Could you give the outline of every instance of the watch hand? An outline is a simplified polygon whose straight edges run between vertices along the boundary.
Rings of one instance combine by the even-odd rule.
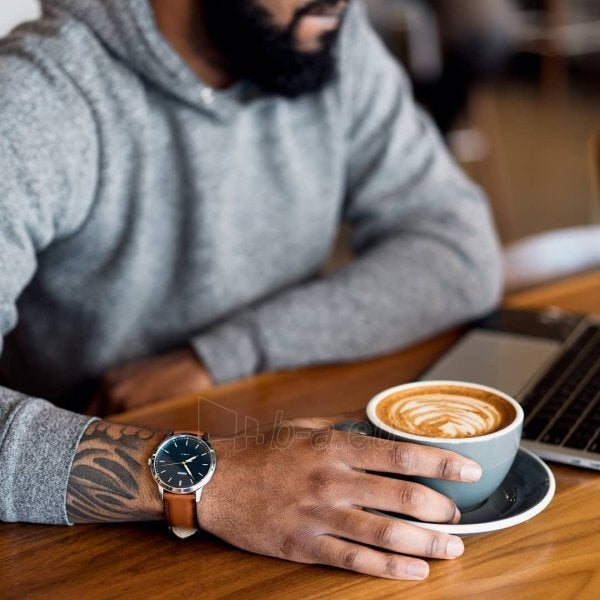
[[[184,461],[183,460],[183,464],[185,464],[191,462],[199,457],[197,456],[195,456],[191,458]]]
[[[186,461],[185,461],[181,463],[183,464],[183,465],[186,470],[191,478],[193,479],[193,476],[186,463]]]

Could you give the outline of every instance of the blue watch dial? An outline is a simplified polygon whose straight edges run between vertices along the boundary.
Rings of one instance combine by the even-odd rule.
[[[213,452],[210,446],[201,438],[190,435],[182,434],[164,442],[157,451],[154,462],[154,469],[158,480],[167,487],[178,489],[188,489],[200,483],[207,475],[213,465]]]

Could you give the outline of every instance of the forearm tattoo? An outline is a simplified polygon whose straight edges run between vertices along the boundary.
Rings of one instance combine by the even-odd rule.
[[[104,421],[96,421],[89,426],[80,442],[72,465],[67,492],[67,510],[70,521],[75,523],[155,520],[161,517],[160,503],[157,490],[149,474],[147,459],[166,434],[144,428],[115,424]]]

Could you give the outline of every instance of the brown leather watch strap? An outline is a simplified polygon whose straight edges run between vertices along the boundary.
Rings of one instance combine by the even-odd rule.
[[[166,520],[172,528],[199,529],[197,517],[197,507],[194,493],[186,494],[175,494],[164,490],[163,495],[164,508]]]
[[[163,502],[166,520],[173,532],[179,537],[187,537],[200,528],[197,517],[197,510],[196,493],[178,494],[166,491],[163,492]],[[175,430],[171,435],[192,434],[203,437],[205,432],[184,430]]]
[[[202,438],[205,434],[205,432],[198,430],[174,430],[172,435],[191,434],[197,435]]]

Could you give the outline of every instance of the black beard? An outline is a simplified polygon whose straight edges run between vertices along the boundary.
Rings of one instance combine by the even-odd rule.
[[[336,50],[339,29],[325,33],[321,39],[321,49],[312,53],[297,51],[294,33],[300,19],[308,12],[307,7],[297,13],[291,25],[285,30],[281,30],[272,24],[269,13],[263,8],[255,4],[255,0],[204,0],[202,15],[206,29],[213,43],[225,61],[225,68],[233,77],[252,81],[265,92],[293,98],[322,89],[337,76]],[[336,4],[338,0],[322,0],[322,4]]]

